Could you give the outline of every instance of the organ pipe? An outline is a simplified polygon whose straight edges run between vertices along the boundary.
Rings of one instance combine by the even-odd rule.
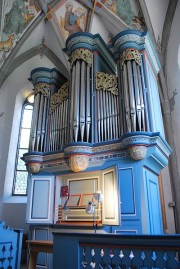
[[[85,108],[86,104],[85,95],[85,72],[86,74],[85,70],[86,66],[85,68],[85,63],[86,62],[82,61],[81,66],[81,77],[80,94],[80,127],[81,141],[84,141],[84,137],[85,123]]]
[[[121,54],[120,59],[118,70],[120,81],[122,88],[122,97],[123,105],[121,109],[121,115],[123,115],[123,109],[125,109],[125,115],[123,118],[123,126],[125,126],[124,132],[144,131],[146,130],[145,117],[144,102],[143,85],[141,73],[141,55],[137,50],[133,49],[127,49]]]
[[[91,119],[91,114],[90,105],[91,95],[90,74],[91,70],[89,65],[87,65],[86,70],[86,101],[85,99],[86,108],[85,106],[86,112],[86,142],[89,142],[90,131]]]
[[[80,63],[81,62],[77,61],[75,67],[75,75],[76,73],[75,80],[74,96],[73,115],[73,130],[74,138],[74,142],[77,142],[78,140],[79,123],[79,117],[80,119],[79,110],[79,101],[80,95],[79,97],[80,91]]]

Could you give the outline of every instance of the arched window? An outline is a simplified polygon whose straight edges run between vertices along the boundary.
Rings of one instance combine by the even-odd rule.
[[[13,185],[12,195],[27,195],[27,186],[28,172],[26,168],[24,161],[20,158],[24,155],[23,154],[28,152],[30,135],[31,125],[32,115],[33,111],[34,95],[30,94],[27,98],[24,104],[22,111],[20,128],[19,132],[18,147],[17,146],[16,160]]]

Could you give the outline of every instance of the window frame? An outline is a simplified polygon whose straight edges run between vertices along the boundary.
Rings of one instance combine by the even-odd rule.
[[[20,196],[27,196],[28,180],[29,174],[27,170],[22,170],[18,169],[18,167],[19,159],[21,158],[19,152],[20,154],[20,149],[29,151],[28,150],[29,148],[30,136],[29,134],[28,148],[21,147],[23,148],[20,147],[22,131],[24,129],[29,129],[31,134],[31,127],[32,121],[33,109],[34,101],[32,102],[29,101],[29,99],[32,95],[31,93],[26,99],[22,107],[21,114],[18,137],[16,153],[15,161],[14,172],[12,188],[12,195],[13,197]],[[26,189],[26,193],[15,193],[16,191],[17,173],[19,172],[27,172],[27,180]],[[25,111],[27,106],[31,106],[33,108],[31,109],[27,109],[32,111],[31,118],[30,128],[25,128],[21,125],[23,125],[23,119],[24,113]]]

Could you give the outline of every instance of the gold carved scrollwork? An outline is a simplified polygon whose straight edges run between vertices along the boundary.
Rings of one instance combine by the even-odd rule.
[[[82,49],[82,48],[80,49],[76,49],[76,50],[72,52],[71,57],[71,61],[70,59],[71,65],[75,62],[75,61],[79,59],[85,61],[90,67],[92,64],[92,52],[87,49]]]
[[[52,113],[56,107],[62,103],[63,101],[68,99],[69,83],[70,82],[65,82],[67,83],[64,83],[62,87],[58,90],[58,92],[51,96],[50,105],[50,113]]]
[[[35,85],[35,91],[34,91],[36,96],[37,93],[41,93],[46,97],[50,96],[49,95],[49,91],[48,93],[49,88],[49,84],[47,83],[39,83]]]
[[[125,61],[128,61],[133,60],[139,65],[141,65],[141,56],[138,50],[136,49],[128,49],[124,51],[123,52],[120,56],[121,69],[122,67],[123,69],[123,65]]]
[[[99,90],[104,90],[111,91],[112,94],[117,95],[118,95],[118,81],[116,76],[114,75],[110,75],[102,72],[98,72],[97,71],[95,80],[96,82],[96,89]]]

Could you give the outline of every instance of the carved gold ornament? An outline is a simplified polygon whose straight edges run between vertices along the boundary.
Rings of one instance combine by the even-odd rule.
[[[40,171],[41,163],[40,163],[30,162],[32,163],[28,163],[27,167],[29,172],[33,174],[35,174],[39,172]]]
[[[86,170],[87,166],[88,168],[89,160],[89,156],[87,155],[80,155],[76,154],[74,155],[70,155],[69,158],[69,165],[70,169],[74,172],[78,172]]]
[[[147,150],[147,147],[145,146],[141,146],[137,145],[139,146],[133,146],[128,149],[130,154],[130,157],[134,160],[141,160],[145,158]]]
[[[141,56],[138,50],[136,49],[128,49],[124,51],[123,52],[120,56],[120,60],[121,68],[123,68],[124,62],[127,61],[133,60],[139,65],[141,65]]]
[[[118,80],[116,76],[111,74],[112,75],[108,74],[107,74],[103,72],[97,72],[95,76],[96,88],[98,90],[104,90],[111,91],[112,94],[117,95],[118,95]]]
[[[49,95],[49,90],[48,92],[49,88],[49,84],[47,83],[38,83],[35,85],[35,89],[34,92],[36,96],[38,93],[42,93],[45,97],[48,97]]]
[[[87,49],[82,49],[82,48],[80,49],[76,49],[76,50],[72,52],[70,62],[71,62],[71,66],[76,60],[80,59],[78,60],[82,60],[85,61],[90,67],[92,64],[92,52]]]
[[[52,113],[58,105],[60,105],[63,101],[68,99],[69,86],[69,82],[65,82],[67,83],[64,83],[62,87],[58,90],[58,92],[51,96],[50,105],[50,113]]]

